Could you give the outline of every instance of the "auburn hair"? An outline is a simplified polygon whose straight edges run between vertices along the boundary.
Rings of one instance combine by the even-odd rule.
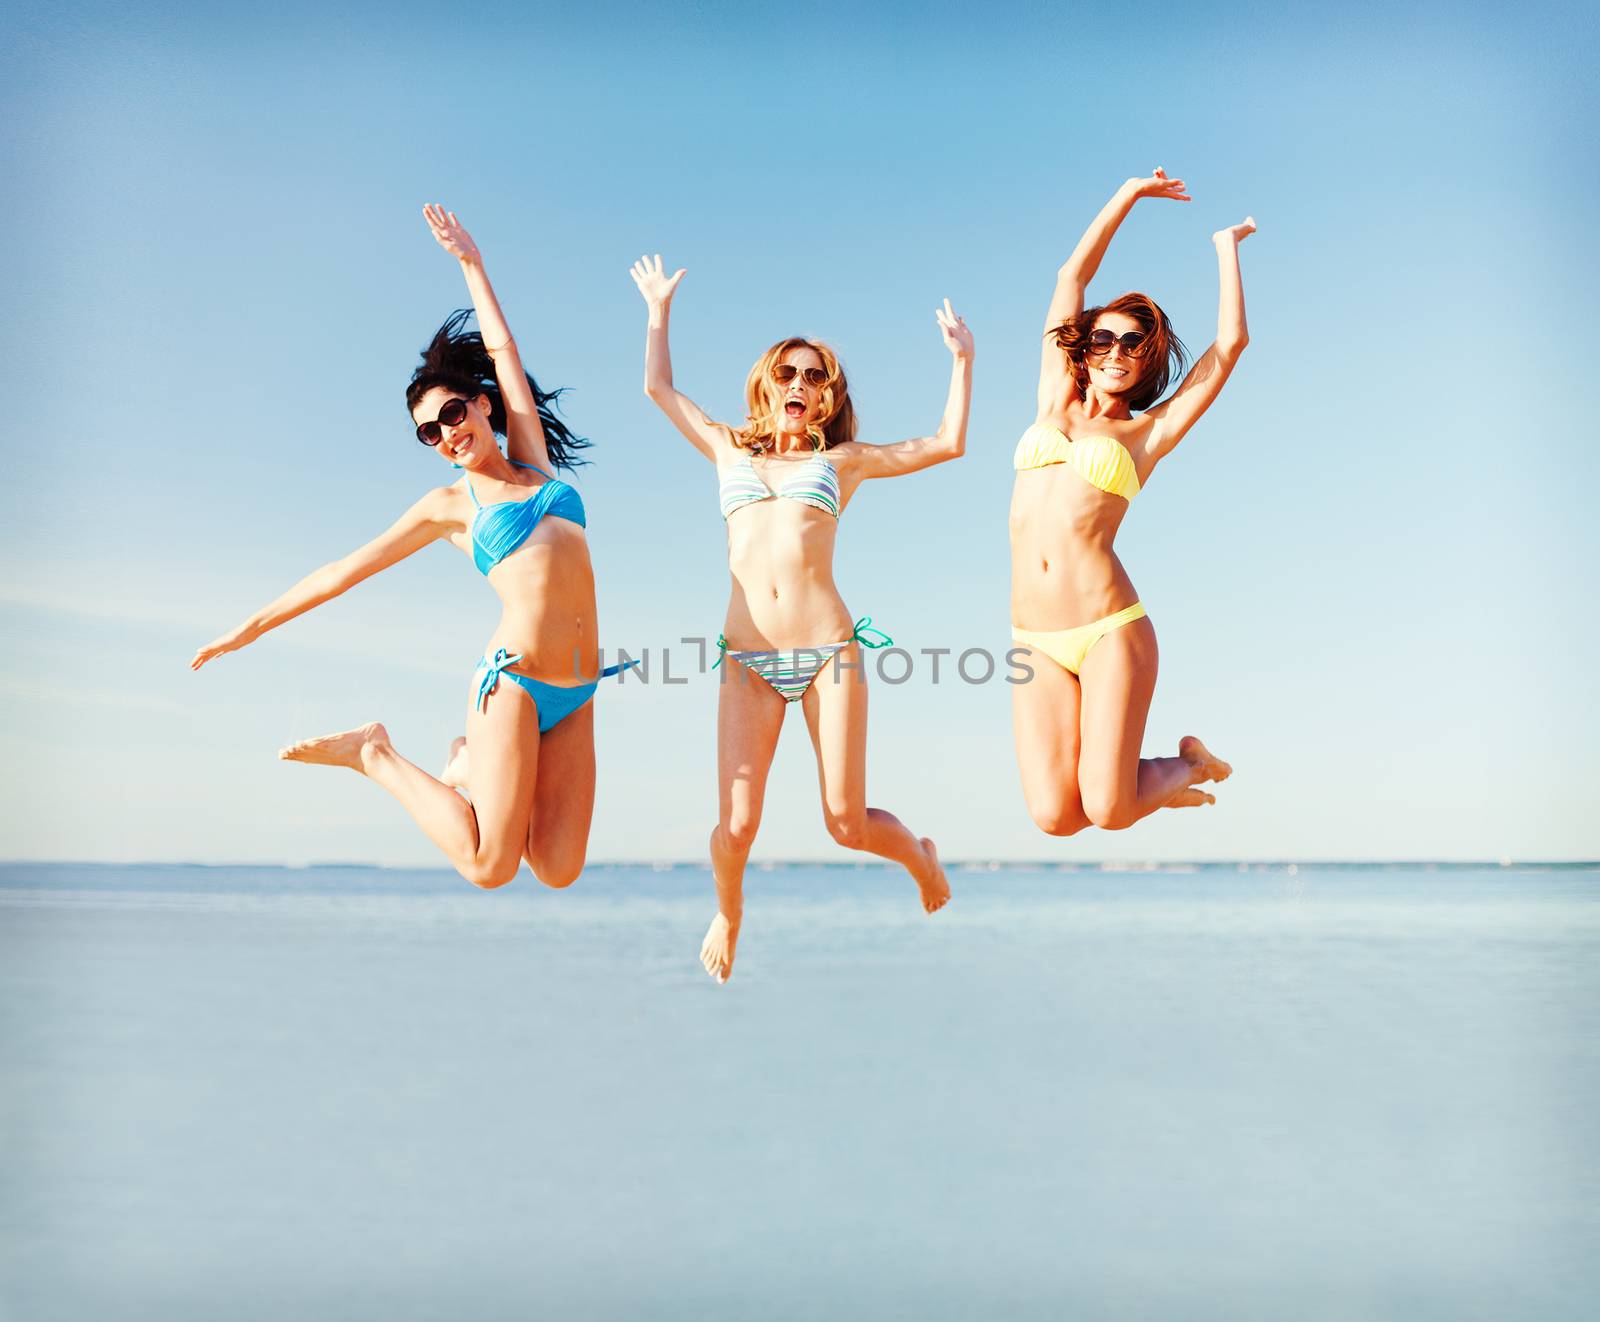
[[[455,311],[432,337],[406,389],[406,409],[411,413],[429,390],[439,387],[467,400],[486,395],[490,401],[489,421],[494,434],[505,437],[509,421],[494,362],[478,332],[464,329],[472,309]],[[574,433],[556,413],[562,389],[546,391],[525,371],[544,433],[547,451],[552,465],[568,469],[587,462],[573,452],[592,443]]]
[[[774,379],[773,370],[791,349],[808,348],[821,358],[827,377],[821,388],[818,417],[807,425],[806,431],[815,449],[821,451],[855,440],[857,424],[844,371],[835,352],[826,344],[801,337],[789,337],[773,345],[756,361],[747,378],[745,390],[747,418],[742,429],[727,428],[736,446],[760,451],[774,448],[780,429],[784,391]]]
[[[1145,339],[1136,358],[1145,366],[1135,385],[1125,396],[1129,409],[1143,410],[1152,406],[1164,393],[1174,377],[1181,377],[1187,361],[1187,352],[1164,311],[1151,299],[1142,293],[1129,292],[1104,305],[1088,308],[1047,332],[1067,355],[1070,371],[1081,395],[1088,391],[1086,359],[1089,352],[1089,340],[1097,319],[1102,313],[1118,313],[1133,319],[1144,333]]]

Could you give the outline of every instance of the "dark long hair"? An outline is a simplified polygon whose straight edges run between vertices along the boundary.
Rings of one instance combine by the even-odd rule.
[[[1165,313],[1152,299],[1142,293],[1130,292],[1104,305],[1088,308],[1047,332],[1068,355],[1070,369],[1081,395],[1087,392],[1088,378],[1086,364],[1090,334],[1098,317],[1105,312],[1120,313],[1134,320],[1146,335],[1138,358],[1148,364],[1133,388],[1125,397],[1130,410],[1146,410],[1161,397],[1174,377],[1181,377],[1187,360],[1187,352]]]
[[[440,387],[469,400],[483,394],[490,400],[490,426],[496,435],[505,437],[509,420],[492,358],[485,347],[481,333],[464,329],[472,309],[457,310],[439,329],[423,351],[421,364],[416,368],[405,392],[408,414],[429,390]],[[568,469],[586,462],[573,452],[592,443],[574,433],[555,413],[562,390],[543,391],[529,372],[524,374],[533,393],[551,464]]]

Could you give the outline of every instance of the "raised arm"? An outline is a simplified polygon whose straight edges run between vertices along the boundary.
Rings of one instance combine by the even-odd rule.
[[[383,534],[341,559],[317,569],[231,631],[198,649],[189,666],[195,671],[214,657],[246,647],[265,633],[338,596],[365,579],[394,564],[447,533],[449,525],[445,504],[447,489],[439,489],[423,497]]]
[[[424,215],[436,241],[459,262],[470,293],[485,347],[495,366],[496,378],[507,409],[507,457],[519,464],[532,465],[549,474],[551,464],[536,401],[516,345],[485,270],[479,249],[454,214],[433,203],[424,206]]]
[[[1238,244],[1256,229],[1254,219],[1249,217],[1242,223],[1214,233],[1213,240],[1218,256],[1220,285],[1217,339],[1196,362],[1172,398],[1150,410],[1148,416],[1155,420],[1146,446],[1155,459],[1168,455],[1219,394],[1248,342]]]
[[[724,443],[724,433],[696,404],[674,388],[669,345],[669,325],[672,297],[686,270],[680,269],[670,276],[666,276],[661,255],[644,256],[631,267],[630,273],[647,305],[648,319],[644,388],[646,393],[690,442],[708,458],[715,462],[719,446]]]
[[[851,444],[836,448],[849,454],[852,471],[860,480],[894,476],[913,472],[963,455],[970,407],[975,342],[971,331],[946,299],[935,315],[943,340],[953,357],[951,379],[943,416],[934,434],[885,445]]]
[[[1149,178],[1130,178],[1120,187],[1095,218],[1059,271],[1045,322],[1039,383],[1039,405],[1041,414],[1054,410],[1062,393],[1072,385],[1065,356],[1048,333],[1083,310],[1087,286],[1095,276],[1115,233],[1140,197],[1188,201],[1182,180],[1170,180],[1159,166]]]

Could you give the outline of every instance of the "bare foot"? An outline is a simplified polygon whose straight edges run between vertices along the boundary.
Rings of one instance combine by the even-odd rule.
[[[1215,796],[1194,786],[1190,786],[1181,790],[1162,806],[1169,808],[1178,808],[1211,805],[1215,803]]]
[[[709,974],[719,983],[725,983],[731,975],[739,932],[740,922],[731,922],[726,916],[719,912],[713,920],[702,943],[700,959]]]
[[[279,750],[280,759],[319,765],[340,766],[365,773],[365,760],[375,754],[390,749],[389,735],[382,725],[374,722],[348,731],[301,741]]]
[[[1193,736],[1185,736],[1180,740],[1178,752],[1180,756],[1202,773],[1195,780],[1220,782],[1228,778],[1232,772],[1231,765],[1212,754],[1199,739]]]
[[[1253,217],[1247,216],[1242,223],[1217,231],[1212,235],[1214,243],[1231,243],[1236,245],[1251,234],[1256,232],[1257,227]]]
[[[465,791],[468,787],[466,741],[465,736],[459,736],[451,742],[445,768],[439,777],[442,783],[452,788]]]
[[[946,905],[951,897],[951,890],[943,867],[939,860],[934,842],[929,838],[923,837],[920,842],[926,861],[926,876],[916,878],[925,912],[932,914]]]

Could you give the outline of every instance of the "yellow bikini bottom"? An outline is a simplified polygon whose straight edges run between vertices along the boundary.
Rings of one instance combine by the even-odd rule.
[[[1013,642],[1044,652],[1073,675],[1077,675],[1085,657],[1092,647],[1106,635],[1123,626],[1146,616],[1146,612],[1141,603],[1136,602],[1131,606],[1083,626],[1058,631],[1034,632],[1013,626]]]

